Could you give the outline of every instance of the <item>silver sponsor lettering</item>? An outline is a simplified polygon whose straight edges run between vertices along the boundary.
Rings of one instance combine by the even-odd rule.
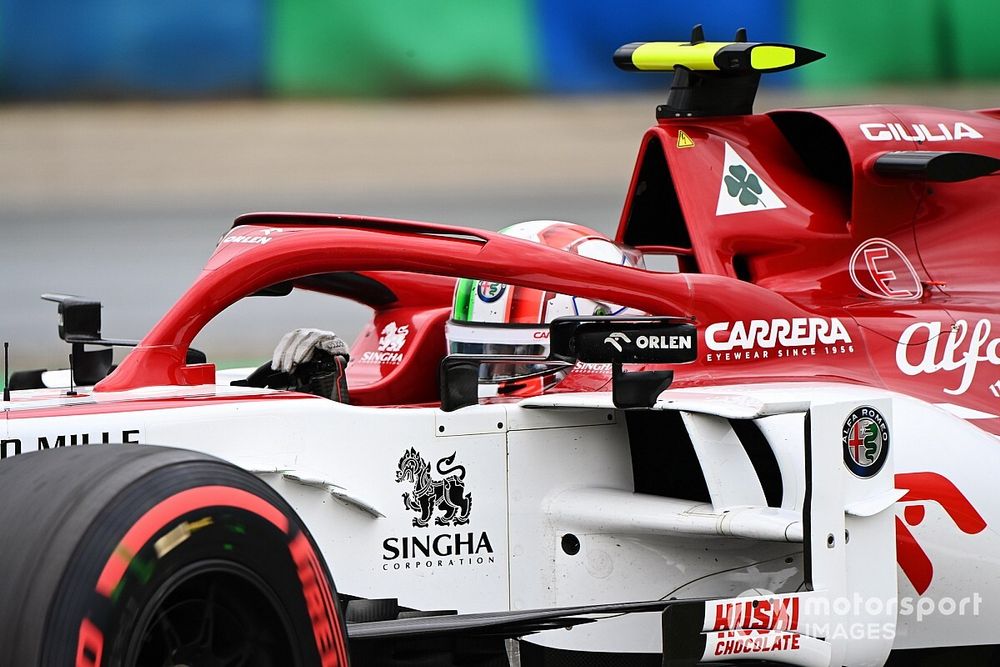
[[[729,351],[735,349],[750,350],[756,348],[771,349],[777,346],[792,347],[814,346],[818,344],[833,345],[840,343],[852,343],[851,337],[842,322],[837,318],[808,317],[804,318],[741,321],[713,323],[707,327],[705,335],[706,344],[712,351]]]
[[[983,135],[971,126],[963,122],[957,122],[953,124],[939,123],[934,124],[922,123],[905,124],[899,123],[863,123],[859,125],[859,129],[865,138],[870,141],[897,141],[930,142],[959,140],[964,139],[982,139]],[[928,125],[935,125],[933,131]]]
[[[365,351],[359,359],[359,363],[370,364],[392,364],[397,365],[402,362],[404,356],[400,353],[387,352]]]
[[[638,335],[634,342],[635,347],[642,349],[656,349],[673,350],[692,349],[693,339],[688,336],[666,335]],[[619,352],[623,351],[622,343],[633,343],[632,339],[626,334],[621,332],[613,332],[602,341],[612,346]]]
[[[669,349],[673,350],[692,349],[692,339],[688,336],[665,335],[643,336],[636,337],[635,344],[637,348],[644,349]]]
[[[264,245],[270,242],[273,237],[267,236],[232,235],[225,237],[221,243],[253,244],[251,245]]]
[[[959,386],[953,389],[943,388],[944,392],[951,395],[962,395],[971,387],[979,363],[984,361],[1000,367],[1000,337],[991,338],[992,324],[988,319],[981,319],[973,325],[965,320],[958,320],[952,324],[945,338],[942,332],[943,326],[942,322],[918,322],[910,325],[901,334],[896,350],[896,363],[900,371],[906,375],[933,374],[939,371],[963,370]],[[913,343],[914,338],[921,330],[927,334],[926,344]]]

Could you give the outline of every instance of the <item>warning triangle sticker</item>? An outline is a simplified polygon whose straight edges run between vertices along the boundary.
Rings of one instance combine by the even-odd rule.
[[[758,176],[728,142],[726,142],[723,172],[716,212],[717,216],[763,210],[787,208],[786,206],[762,178]]]
[[[678,131],[676,146],[678,148],[689,148],[695,146],[694,142],[689,135],[682,130]]]

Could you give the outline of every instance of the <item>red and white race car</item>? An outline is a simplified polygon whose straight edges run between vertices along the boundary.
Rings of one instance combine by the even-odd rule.
[[[672,665],[749,660],[798,665],[930,664],[941,659],[990,665],[998,659],[1000,600],[1000,500],[990,481],[1000,463],[1000,310],[997,305],[1000,202],[992,176],[1000,167],[1000,110],[967,112],[899,105],[750,112],[760,74],[810,62],[820,54],[793,46],[751,42],[709,43],[696,33],[690,43],[630,43],[615,54],[619,66],[642,70],[676,70],[673,87],[642,142],[614,245],[620,259],[536,237],[562,223],[538,223],[528,235],[345,215],[258,212],[238,218],[190,289],[112,371],[111,347],[132,344],[102,336],[99,302],[59,295],[60,335],[73,346],[73,370],[12,374],[0,419],[0,665],[495,665]],[[262,368],[220,372],[190,345],[199,331],[225,308],[244,298],[285,294],[303,289],[363,303],[374,315],[348,352],[323,331],[295,331]],[[526,320],[516,293],[540,295]],[[336,308],[325,321],[302,325],[336,328]]]

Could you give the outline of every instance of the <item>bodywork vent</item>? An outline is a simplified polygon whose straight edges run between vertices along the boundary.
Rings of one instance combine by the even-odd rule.
[[[644,494],[709,503],[711,500],[703,472],[680,413],[672,410],[642,410],[625,412],[631,451],[635,492]]]
[[[805,111],[777,111],[768,114],[777,128],[784,136],[812,176],[836,188],[840,195],[839,199],[843,209],[844,218],[849,219],[851,212],[853,173],[851,159],[844,141],[836,129],[824,117]]]
[[[649,245],[668,246],[690,250],[692,245],[671,175],[665,158],[662,144],[657,136],[650,136],[643,151],[642,161],[626,214],[623,242],[635,246]]]

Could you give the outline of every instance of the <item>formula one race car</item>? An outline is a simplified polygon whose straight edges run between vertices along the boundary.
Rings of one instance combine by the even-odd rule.
[[[706,43],[697,28],[690,43],[629,43],[614,55],[624,69],[675,71],[673,86],[642,142],[615,240],[603,240],[572,224],[536,220],[502,233],[416,222],[326,214],[258,213],[239,217],[190,289],[138,344],[103,337],[97,301],[58,295],[61,336],[74,347],[70,371],[13,373],[0,418],[0,665],[544,665],[671,665],[752,660],[795,665],[998,664],[1000,606],[1000,503],[987,470],[1000,470],[1000,280],[1000,199],[991,176],[1000,169],[1000,110],[969,112],[905,106],[842,107],[750,113],[760,74],[806,64],[822,54],[777,43]],[[190,345],[204,325],[240,298],[286,295],[302,289],[366,304],[374,316],[349,350],[322,330],[295,331],[262,368],[220,372]],[[135,345],[113,370],[112,346]]]

